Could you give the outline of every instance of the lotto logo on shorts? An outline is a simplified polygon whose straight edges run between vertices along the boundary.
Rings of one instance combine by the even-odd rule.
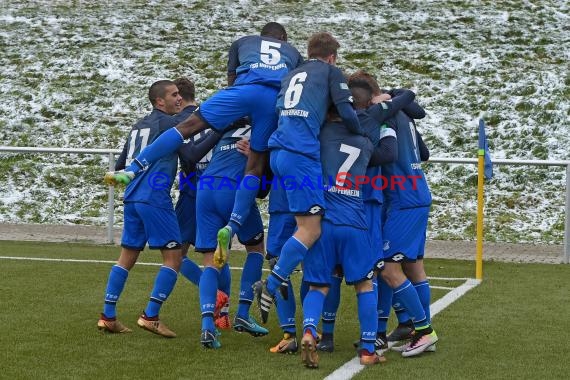
[[[385,265],[384,260],[381,260],[377,262],[376,267],[377,270],[381,270],[383,269]]]
[[[172,241],[168,243],[164,246],[166,247],[164,248],[171,249],[178,247],[179,243],[175,241]]]
[[[393,256],[392,259],[395,262],[399,262],[403,260],[405,256],[402,254],[397,254]]]
[[[310,208],[308,212],[309,214],[316,215],[322,213],[322,209],[323,210],[321,206],[316,205]]]

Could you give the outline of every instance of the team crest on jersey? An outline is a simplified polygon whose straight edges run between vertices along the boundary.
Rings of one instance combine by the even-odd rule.
[[[349,88],[347,83],[340,83],[340,88],[344,90],[348,90]]]
[[[384,240],[383,249],[385,251],[389,250],[390,248],[390,241],[388,240]]]

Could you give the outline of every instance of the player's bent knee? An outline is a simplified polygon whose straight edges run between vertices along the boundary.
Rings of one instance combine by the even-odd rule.
[[[243,241],[239,239],[240,243],[247,247],[246,248],[248,252],[252,251],[256,251],[256,252],[261,249],[262,251],[263,247],[264,237],[264,233],[265,232],[261,231],[252,238],[246,241]]]

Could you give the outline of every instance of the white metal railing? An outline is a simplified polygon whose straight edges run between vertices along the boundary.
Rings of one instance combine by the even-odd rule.
[[[492,159],[493,165],[511,165],[534,166],[559,166],[566,167],[566,173],[565,224],[563,260],[565,264],[570,262],[570,160],[558,160],[554,161],[532,160],[502,159]],[[0,146],[0,152],[31,153],[61,153],[92,154],[107,155],[109,162],[109,170],[114,170],[115,160],[115,155],[120,154],[121,151],[117,149],[91,149],[69,148],[18,147],[8,146]],[[110,186],[108,192],[108,221],[107,236],[110,243],[114,242],[113,230],[114,218],[114,187]],[[479,161],[475,158],[450,158],[430,157],[429,162],[434,163],[465,164],[471,164],[476,165]]]

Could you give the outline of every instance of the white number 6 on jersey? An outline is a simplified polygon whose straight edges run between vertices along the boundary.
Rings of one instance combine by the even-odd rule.
[[[306,81],[307,73],[305,72],[300,72],[292,77],[289,83],[289,85],[285,93],[284,102],[284,107],[287,109],[292,108],[298,104],[303,90],[303,86],[302,83]]]

